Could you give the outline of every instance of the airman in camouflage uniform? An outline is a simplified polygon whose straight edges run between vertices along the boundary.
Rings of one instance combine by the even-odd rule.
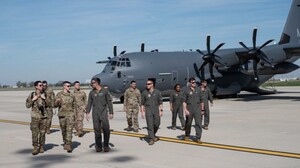
[[[45,96],[42,92],[42,82],[37,80],[34,84],[36,90],[30,94],[26,100],[26,106],[27,108],[31,108],[31,121],[30,128],[32,132],[32,144],[34,148],[32,152],[33,155],[37,155],[39,153],[43,153],[44,151],[45,137],[46,127],[47,115],[45,112],[46,101],[45,100]]]
[[[52,122],[53,115],[53,111],[55,95],[52,89],[48,87],[47,81],[44,80],[42,83],[43,83],[43,92],[45,93],[46,99],[48,105],[46,105],[45,110],[45,111],[47,114],[48,119],[47,120],[47,126],[46,130],[47,134],[50,134],[50,130]]]
[[[56,94],[54,106],[59,108],[58,110],[58,114],[60,126],[64,143],[64,150],[67,150],[68,153],[72,152],[71,143],[72,145],[72,131],[74,126],[75,118],[75,110],[74,112],[75,104],[75,99],[74,95],[70,92],[70,82],[64,80],[63,85],[63,90]]]
[[[201,80],[200,92],[201,90],[201,100],[200,98],[202,115],[204,115],[204,124],[203,128],[206,130],[208,130],[208,126],[210,121],[210,116],[209,103],[209,101],[212,107],[213,105],[213,98],[212,94],[210,90],[207,86],[207,81],[203,80],[202,82]]]
[[[83,135],[83,126],[84,114],[86,109],[87,97],[85,92],[81,90],[80,89],[80,83],[79,81],[75,81],[74,84],[74,93],[73,93],[75,97],[75,113],[76,117],[75,122],[76,135],[80,137],[84,136]]]
[[[131,131],[133,125],[133,130],[134,132],[138,132],[139,125],[138,120],[139,106],[140,108],[141,102],[141,94],[139,90],[139,89],[136,88],[136,83],[135,81],[131,81],[131,83],[130,88],[127,89],[124,94],[124,105],[123,110],[126,112],[126,116],[128,125],[127,131]]]

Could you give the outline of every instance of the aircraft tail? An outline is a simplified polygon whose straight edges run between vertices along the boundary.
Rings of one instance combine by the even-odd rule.
[[[278,44],[280,45],[283,44],[291,43],[295,43],[299,44],[300,42],[300,4],[300,0],[293,0],[285,25],[281,38]]]

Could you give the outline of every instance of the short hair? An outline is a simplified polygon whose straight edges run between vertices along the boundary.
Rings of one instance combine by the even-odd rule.
[[[68,84],[72,84],[68,81],[65,81],[64,80],[63,85]]]
[[[34,86],[38,86],[39,83],[43,83],[40,81],[35,81],[34,84]]]
[[[181,86],[180,85],[178,82],[176,85],[175,83],[174,90],[175,90],[177,86]]]
[[[134,81],[133,79],[130,84],[135,83],[136,83],[135,79]]]
[[[92,78],[91,81],[96,81],[100,86],[101,80],[99,78],[95,77],[96,78]]]
[[[80,84],[80,82],[79,81],[75,81],[74,84],[75,86],[76,83]]]
[[[201,80],[201,83],[207,83],[207,81],[205,80]]]
[[[196,78],[192,77],[190,79],[189,77],[189,82],[194,81],[196,80],[194,79]]]

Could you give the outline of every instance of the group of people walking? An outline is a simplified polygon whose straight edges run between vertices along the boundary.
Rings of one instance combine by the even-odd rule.
[[[213,102],[213,98],[212,94],[207,86],[207,82],[205,80],[201,81],[200,89],[197,85],[195,78],[191,77],[189,81],[188,87],[182,90],[180,84],[176,84],[174,87],[174,91],[170,94],[170,110],[172,113],[172,118],[171,129],[176,130],[176,124],[177,116],[179,116],[180,121],[181,125],[180,129],[185,131],[185,135],[184,139],[189,140],[191,131],[192,121],[195,120],[196,136],[196,142],[201,143],[202,128],[208,131],[209,119],[209,101],[212,106]],[[141,93],[136,87],[136,82],[132,81],[129,89],[126,90],[124,96],[124,106],[123,108],[126,113],[127,120],[128,124],[127,131],[131,131],[138,132],[139,125],[138,122],[138,112],[141,111],[141,115],[143,119],[146,119],[149,140],[148,144],[153,145],[159,139],[156,134],[160,125],[160,119],[163,115],[163,103],[161,94],[159,90],[155,89],[155,81],[151,79],[148,79],[146,85],[146,90]],[[204,115],[204,125],[201,124]],[[184,119],[184,115],[186,116]]]
[[[99,78],[92,78],[91,83],[92,88],[87,97],[85,92],[80,89],[80,84],[78,81],[74,82],[74,91],[70,90],[71,84],[68,80],[63,82],[63,90],[59,92],[55,95],[52,89],[47,86],[47,81],[37,81],[34,83],[35,91],[30,94],[26,100],[26,107],[31,109],[31,123],[30,127],[32,132],[32,143],[33,147],[32,154],[36,155],[44,152],[45,139],[45,133],[50,134],[50,130],[53,114],[53,108],[58,108],[58,116],[64,144],[64,148],[68,153],[72,152],[72,137],[73,129],[77,130],[75,135],[81,137],[84,135],[83,126],[84,113],[86,113],[86,118],[88,122],[91,118],[91,111],[92,113],[93,126],[95,135],[95,144],[96,152],[109,152],[110,126],[109,119],[113,119],[114,112],[113,111],[112,97],[107,88],[103,87]],[[189,140],[192,122],[194,118],[196,131],[196,142],[201,143],[202,128],[208,130],[209,120],[209,101],[213,104],[212,94],[206,85],[206,81],[201,81],[201,87],[197,87],[195,78],[190,78],[188,87],[182,90],[179,84],[175,85],[174,90],[170,96],[170,110],[172,113],[172,129],[176,129],[177,114],[179,117],[181,125],[180,129],[185,130],[185,140]],[[126,113],[126,117],[128,126],[125,130],[130,131],[139,132],[138,114],[141,113],[141,117],[146,120],[148,134],[149,140],[148,144],[152,145],[160,139],[156,135],[160,125],[160,119],[163,115],[163,104],[161,92],[155,88],[155,80],[148,79],[146,85],[146,89],[141,93],[137,87],[136,81],[131,81],[130,87],[124,92],[124,104],[123,109]],[[204,126],[201,125],[204,114]],[[104,138],[104,142],[102,145],[102,132]]]

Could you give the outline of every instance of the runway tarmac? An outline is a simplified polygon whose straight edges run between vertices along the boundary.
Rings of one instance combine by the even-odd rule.
[[[46,136],[46,152],[32,157],[31,132],[29,128],[30,116],[30,109],[25,108],[25,100],[31,91],[0,91],[0,134],[1,138],[0,149],[0,167],[31,167],[45,167],[49,168],[56,167],[93,167],[97,166],[106,167],[159,167],[163,168],[172,167],[186,167],[190,168],[197,167],[223,168],[242,167],[249,168],[258,167],[263,168],[276,167],[295,168],[300,167],[300,103],[300,87],[277,87],[279,94],[262,96],[244,92],[237,98],[215,100],[214,105],[211,109],[211,122],[208,131],[203,130],[202,138],[203,144],[199,145],[193,142],[181,141],[184,131],[168,129],[171,123],[171,114],[168,101],[164,101],[164,114],[162,118],[160,128],[157,134],[162,139],[150,147],[143,137],[147,134],[146,121],[139,118],[141,131],[137,134],[124,131],[127,126],[125,114],[122,110],[122,104],[115,102],[114,107],[115,115],[110,124],[113,130],[110,141],[112,150],[108,153],[96,153],[94,149],[94,134],[92,130],[92,122],[83,121],[87,133],[81,138],[73,136],[73,153],[68,153],[63,150],[61,132],[58,128],[58,118],[54,115],[53,122],[52,134]],[[194,127],[191,135],[195,134]]]

